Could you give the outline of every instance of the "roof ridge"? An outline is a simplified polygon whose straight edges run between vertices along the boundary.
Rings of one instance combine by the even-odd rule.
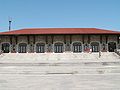
[[[78,27],[73,28],[69,28],[65,27],[66,28],[62,27],[58,28],[60,27],[51,27],[49,28],[22,28],[25,29],[96,29],[94,28],[76,28]]]

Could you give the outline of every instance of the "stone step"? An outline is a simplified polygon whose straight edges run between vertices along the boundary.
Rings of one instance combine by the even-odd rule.
[[[25,62],[21,63],[21,62],[18,63],[14,62],[16,63],[10,62],[6,63],[8,62],[2,62],[1,61],[0,66],[86,66],[84,67],[89,66],[95,66],[93,67],[98,66],[120,66],[120,61],[100,61],[102,62],[98,61],[76,61],[78,62],[74,61],[69,61],[71,62],[67,61],[59,61],[45,62],[44,61],[41,63],[38,62],[38,63],[27,62],[29,63]]]
[[[99,57],[99,53],[91,53],[93,54],[87,53],[42,53],[44,54],[38,53],[23,53],[25,54],[19,53],[12,53],[6,54],[6,53],[2,55],[0,55],[0,61],[5,60],[11,60],[15,61],[24,60],[22,61],[26,60],[24,61],[29,60],[35,61],[38,60],[42,60],[40,61],[44,60],[42,61],[47,60],[88,60],[86,59],[90,60],[88,59],[95,60],[113,60],[120,59],[120,55],[119,57],[116,53],[112,52],[102,52],[100,59]]]
[[[59,66],[40,66],[28,67],[20,66],[22,67],[16,66],[9,66],[7,67],[1,67],[0,70],[0,74],[28,74],[32,75],[30,74],[41,75],[56,74],[120,74],[120,66],[115,66],[113,67],[114,66],[104,67],[87,67],[71,66],[67,67],[69,66],[61,66],[63,67]]]

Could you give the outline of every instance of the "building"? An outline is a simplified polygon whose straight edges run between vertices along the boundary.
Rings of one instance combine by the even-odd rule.
[[[100,52],[105,52],[109,51],[110,52],[114,52],[115,49],[120,49],[120,32],[116,31],[107,30],[94,28],[32,28],[30,29],[26,29],[14,30],[0,33],[0,50],[5,53],[58,53],[71,52],[76,53],[85,52],[89,51],[90,47],[92,50],[92,52],[97,52],[102,51]]]

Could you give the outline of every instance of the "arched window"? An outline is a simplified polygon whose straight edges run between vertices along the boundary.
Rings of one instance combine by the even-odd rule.
[[[64,49],[63,51],[64,48],[63,43],[55,43],[54,46],[54,52],[57,53],[63,53]]]
[[[91,44],[92,52],[99,52],[99,43],[97,42],[92,42]]]
[[[114,42],[109,42],[108,45],[108,51],[110,52],[114,52],[114,51],[116,48],[116,43]]]
[[[8,43],[3,43],[2,45],[2,49],[3,53],[9,53],[10,51],[10,44]]]
[[[44,53],[45,51],[45,44],[43,43],[37,43],[36,46],[36,53]]]
[[[73,52],[76,53],[82,52],[82,44],[80,42],[76,42],[74,43],[73,44]]]
[[[27,44],[25,43],[20,43],[18,47],[18,52],[21,53],[26,53],[27,51]]]

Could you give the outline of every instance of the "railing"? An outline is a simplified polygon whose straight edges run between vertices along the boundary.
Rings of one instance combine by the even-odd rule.
[[[116,49],[115,52],[117,54],[120,56],[120,49]]]

